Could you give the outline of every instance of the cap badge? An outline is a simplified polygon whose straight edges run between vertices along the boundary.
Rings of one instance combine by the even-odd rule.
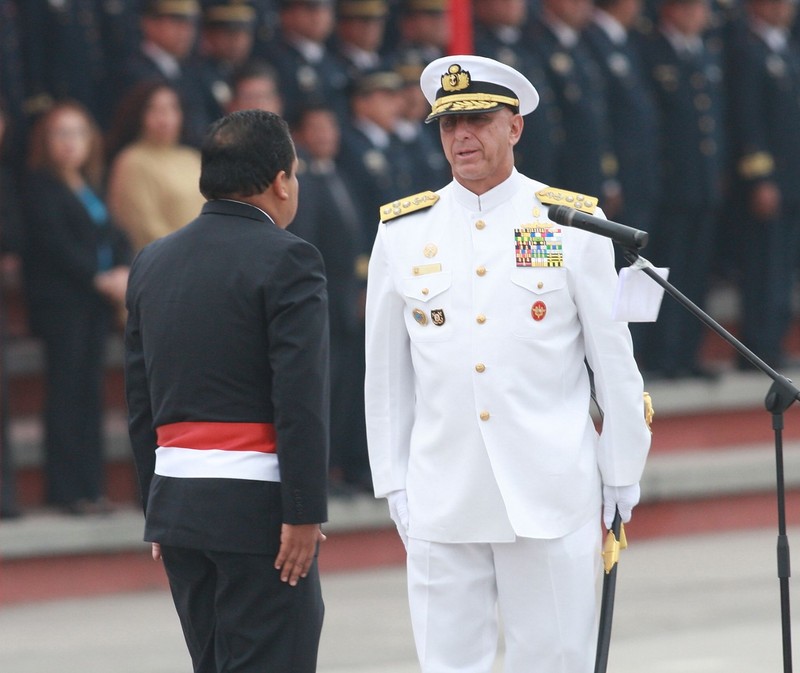
[[[447,72],[441,78],[442,89],[447,92],[451,92],[460,91],[469,87],[471,82],[471,78],[469,72],[463,70],[459,64],[454,64],[449,67]]]
[[[539,300],[534,303],[531,308],[531,314],[534,321],[540,321],[544,319],[546,315],[547,309],[546,305],[543,301]]]

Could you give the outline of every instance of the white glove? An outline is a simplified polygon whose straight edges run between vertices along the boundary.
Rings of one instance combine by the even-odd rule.
[[[395,524],[404,546],[407,550],[408,544],[408,526],[409,518],[408,511],[407,494],[406,490],[399,490],[391,492],[387,495],[390,517]]]
[[[638,483],[627,486],[603,486],[603,517],[604,523],[607,529],[611,528],[613,521],[616,509],[619,509],[622,523],[628,523],[631,518],[633,508],[637,505],[640,499],[640,487]]]

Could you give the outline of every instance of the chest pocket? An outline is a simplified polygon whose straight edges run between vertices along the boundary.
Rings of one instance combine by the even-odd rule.
[[[512,271],[511,282],[517,287],[512,291],[513,332],[516,337],[527,339],[538,339],[547,338],[557,333],[574,314],[575,308],[569,295],[566,268],[517,268]]]
[[[452,332],[451,299],[449,291],[452,284],[452,273],[448,271],[403,278],[401,290],[406,304],[404,317],[407,329],[412,341],[440,341],[449,338]]]

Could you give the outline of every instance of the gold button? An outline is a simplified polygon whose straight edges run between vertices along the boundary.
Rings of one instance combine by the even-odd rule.
[[[486,274],[486,270],[485,266],[479,266],[476,270],[477,275],[479,276],[483,276]]]
[[[427,288],[423,288],[421,291],[423,295],[428,295],[429,293],[429,289]]]
[[[482,373],[484,372],[486,368],[484,364],[483,363],[479,363],[475,365],[475,369],[478,373]]]
[[[477,318],[476,316],[476,321],[480,324],[484,324],[486,321],[486,316],[483,314],[478,314]]]
[[[486,224],[483,220],[479,220],[475,223],[475,227],[479,230],[481,230],[485,228]]]
[[[537,284],[537,288],[540,289],[542,289],[544,285],[542,281],[539,281]]]
[[[480,412],[480,419],[483,421],[488,421],[490,417],[490,413],[485,410]]]

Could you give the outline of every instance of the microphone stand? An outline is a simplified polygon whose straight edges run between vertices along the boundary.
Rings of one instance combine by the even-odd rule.
[[[789,590],[790,564],[789,546],[786,525],[785,489],[782,432],[784,425],[783,413],[796,400],[800,399],[800,391],[791,381],[774,370],[718,323],[656,272],[650,262],[639,255],[638,249],[623,247],[623,255],[631,263],[631,267],[641,270],[659,285],[680,304],[735,348],[740,355],[771,378],[773,382],[765,398],[765,409],[772,414],[772,425],[775,441],[778,523],[777,554],[778,575],[780,588],[783,654],[783,673],[792,673],[792,657]]]

